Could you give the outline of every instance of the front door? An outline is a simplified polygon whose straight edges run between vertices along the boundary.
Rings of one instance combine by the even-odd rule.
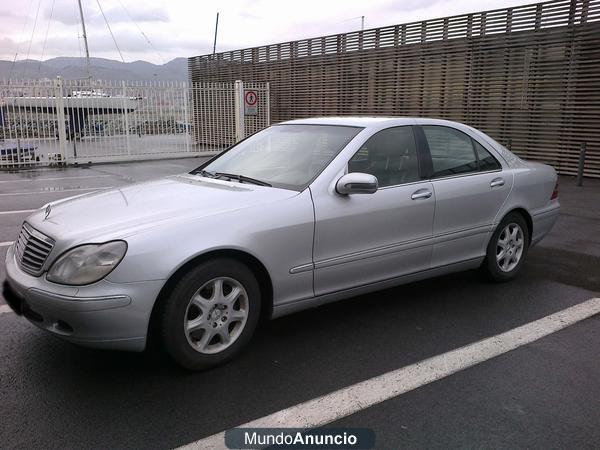
[[[432,250],[431,238],[435,205],[435,196],[432,183],[421,179],[413,129],[410,125],[382,130],[369,138],[348,163],[348,171],[368,173],[377,176],[380,188],[373,194],[356,194],[344,196],[334,192],[313,198],[315,208],[314,277],[315,294],[320,295],[369,284],[428,269]]]

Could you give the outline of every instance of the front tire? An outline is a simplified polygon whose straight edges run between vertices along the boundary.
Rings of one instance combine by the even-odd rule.
[[[527,223],[521,214],[514,212],[507,215],[500,223],[493,234],[488,245],[485,259],[482,265],[482,269],[489,279],[496,282],[505,282],[514,279],[518,274],[525,260],[529,246],[529,231]]]
[[[248,267],[234,259],[218,258],[201,264],[187,272],[174,287],[167,298],[161,319],[161,333],[165,348],[171,357],[180,365],[191,370],[203,370],[219,365],[233,358],[247,345],[253,335],[259,320],[261,303],[260,289],[256,278]]]

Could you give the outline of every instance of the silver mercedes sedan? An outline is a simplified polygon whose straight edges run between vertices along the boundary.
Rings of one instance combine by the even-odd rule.
[[[346,118],[299,119],[274,125],[238,143],[191,172],[116,189],[105,190],[50,203],[26,218],[17,240],[6,255],[7,280],[3,294],[12,308],[37,326],[74,343],[95,347],[143,351],[150,336],[160,341],[175,361],[189,369],[205,369],[230,359],[249,343],[261,316],[273,318],[321,304],[451,272],[480,268],[493,282],[513,279],[523,266],[529,247],[544,238],[556,221],[559,211],[556,172],[547,165],[523,161],[485,134],[469,126],[449,121],[414,118]]]

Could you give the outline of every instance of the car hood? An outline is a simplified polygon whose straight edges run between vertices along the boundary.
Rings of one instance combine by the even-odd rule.
[[[294,191],[205,178],[195,175],[184,174],[108,190],[98,191],[49,203],[26,219],[33,227],[54,238],[74,240],[78,238],[85,240],[107,236],[117,236],[124,238],[149,228],[175,222],[191,220],[240,209],[253,207],[291,197],[298,194]]]

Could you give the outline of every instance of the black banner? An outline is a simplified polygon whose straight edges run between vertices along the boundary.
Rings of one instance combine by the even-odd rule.
[[[267,448],[271,449],[310,450],[316,449],[320,450],[347,449],[372,449],[375,445],[375,434],[373,430],[365,428],[322,428],[309,430],[296,428],[237,428],[225,431],[225,445],[230,449],[260,449]]]

